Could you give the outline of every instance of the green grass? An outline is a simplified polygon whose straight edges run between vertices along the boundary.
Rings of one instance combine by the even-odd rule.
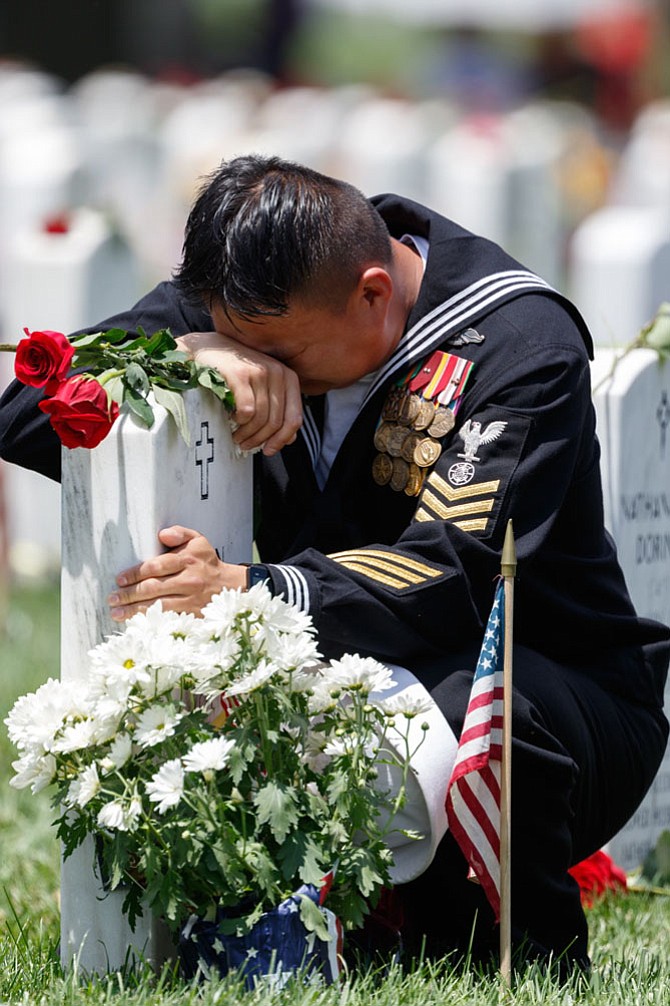
[[[633,893],[605,898],[589,911],[593,973],[588,983],[575,980],[561,985],[532,967],[517,976],[508,994],[496,977],[454,967],[447,961],[439,965],[418,965],[412,970],[346,975],[338,988],[291,987],[275,992],[267,988],[251,993],[242,992],[235,980],[213,981],[201,989],[185,983],[170,969],[158,976],[144,969],[88,979],[71,969],[64,973],[59,961],[59,852],[50,824],[49,795],[14,791],[8,784],[15,752],[2,726],[0,736],[0,1003],[85,1006],[102,1006],[109,1003],[150,1006],[276,1003],[294,1006],[442,1006],[482,1006],[506,1001],[514,1006],[583,1004],[587,1006],[666,1006],[670,999],[670,897]],[[3,720],[16,697],[59,673],[58,585],[49,584],[36,588],[15,588],[10,597],[4,635],[0,636],[0,716]]]

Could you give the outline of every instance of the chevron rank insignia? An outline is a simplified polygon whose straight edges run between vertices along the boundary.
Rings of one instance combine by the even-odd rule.
[[[338,552],[329,555],[330,559],[352,571],[395,591],[407,591],[424,585],[444,576],[444,571],[440,568],[392,550],[362,548]]]

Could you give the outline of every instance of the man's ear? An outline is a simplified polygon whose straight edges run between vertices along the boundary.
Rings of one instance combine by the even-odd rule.
[[[393,281],[388,271],[380,266],[371,266],[364,270],[358,282],[356,293],[357,297],[363,306],[369,309],[386,311],[393,295]]]

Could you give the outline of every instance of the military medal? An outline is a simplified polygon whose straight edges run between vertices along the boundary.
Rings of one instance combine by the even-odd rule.
[[[392,471],[390,480],[390,484],[392,489],[399,492],[405,489],[409,478],[409,464],[399,457],[395,457],[392,462]]]
[[[421,439],[415,448],[413,455],[413,460],[419,467],[424,468],[432,466],[440,456],[442,449],[441,444],[429,437]]]
[[[376,431],[373,440],[375,448],[380,452],[385,452],[387,448],[389,436],[390,433],[394,427],[390,422],[382,422]]]
[[[397,387],[393,387],[389,393],[385,402],[382,412],[382,419],[388,421],[397,421],[400,402],[403,396],[402,390]]]
[[[407,435],[403,443],[400,456],[409,463],[413,462],[414,450],[422,438],[420,432],[410,431]]]
[[[417,496],[421,490],[425,476],[425,470],[421,469],[414,463],[410,463],[408,467],[408,480],[404,490],[405,494],[409,496]]]
[[[381,486],[385,485],[390,481],[393,469],[393,463],[390,457],[383,453],[378,453],[373,461],[372,470],[373,478],[376,484]]]
[[[420,396],[413,394],[406,394],[401,400],[398,415],[398,423],[407,426],[412,425],[418,414],[421,406],[421,400]]]
[[[408,437],[410,432],[407,427],[398,425],[392,428],[388,435],[387,442],[386,453],[393,458],[401,456],[404,442]]]
[[[418,431],[423,430],[429,427],[435,416],[436,408],[432,401],[422,398],[418,413],[412,424],[413,428]]]
[[[395,492],[404,492],[408,496],[419,496],[428,470],[436,463],[442,452],[440,440],[451,432],[455,425],[455,417],[473,362],[439,350],[422,363],[415,366],[402,382],[391,388],[383,405],[380,422],[374,434],[374,447],[377,452],[372,465],[373,482],[381,486],[389,484]]]
[[[432,420],[427,429],[428,435],[437,439],[443,437],[453,429],[455,424],[455,418],[452,410],[443,406],[438,406],[434,412]]]

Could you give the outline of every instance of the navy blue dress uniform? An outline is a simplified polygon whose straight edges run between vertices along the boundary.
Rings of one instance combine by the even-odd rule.
[[[577,887],[567,868],[607,843],[633,813],[651,784],[665,750],[668,728],[663,712],[663,693],[670,652],[670,628],[636,614],[604,522],[598,446],[590,383],[591,336],[573,304],[495,245],[413,202],[387,194],[372,200],[394,238],[415,234],[429,242],[424,279],[400,343],[373,379],[322,488],[315,479],[324,417],[324,397],[304,400],[304,425],[296,441],[271,458],[255,457],[256,537],[261,563],[252,573],[313,616],[326,656],[358,651],[409,668],[430,691],[457,736],[460,731],[484,629],[493,598],[506,526],[512,519],[518,563],[515,587],[512,828],[512,924],[516,945],[528,956],[562,956],[567,963],[588,966],[587,927]],[[449,833],[423,875],[399,888],[405,946],[439,955],[471,946],[483,956],[496,949],[497,933],[482,890],[467,879],[467,865]],[[13,383],[0,401],[1,456],[58,479],[60,444],[37,405],[41,393]],[[174,335],[213,328],[209,314],[186,303],[174,282],[161,283],[132,309],[92,328],[170,328]]]

